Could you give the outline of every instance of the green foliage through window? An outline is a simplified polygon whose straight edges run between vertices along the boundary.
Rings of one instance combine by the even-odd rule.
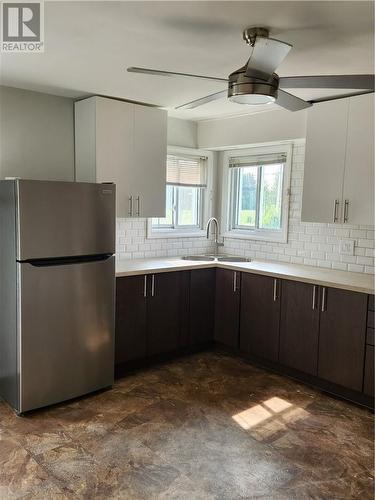
[[[231,168],[231,181],[232,185],[231,194],[232,220],[232,227],[239,229],[257,229],[280,230],[282,222],[282,200],[284,163],[274,163],[274,164],[243,166]]]

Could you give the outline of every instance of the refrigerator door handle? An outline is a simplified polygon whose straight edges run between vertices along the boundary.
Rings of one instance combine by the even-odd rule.
[[[97,255],[84,256],[72,257],[51,258],[37,259],[31,259],[17,262],[24,264],[29,264],[35,267],[47,267],[54,266],[69,265],[86,263],[102,261],[107,260],[112,257],[112,254],[101,254]]]

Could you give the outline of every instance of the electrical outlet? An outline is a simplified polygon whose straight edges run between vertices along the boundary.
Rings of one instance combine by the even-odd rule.
[[[355,240],[345,239],[340,241],[340,254],[350,255],[354,255]]]

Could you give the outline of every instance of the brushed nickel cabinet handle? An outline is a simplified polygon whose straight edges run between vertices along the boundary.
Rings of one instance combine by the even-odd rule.
[[[129,216],[133,216],[133,196],[129,196],[129,207],[128,214]]]
[[[344,223],[347,223],[348,221],[348,216],[349,204],[349,200],[346,199],[344,203],[344,220],[343,218]]]
[[[144,288],[143,295],[145,299],[147,296],[147,275],[144,275]]]
[[[155,293],[155,275],[153,274],[152,273],[151,289],[151,296],[154,297]]]
[[[322,301],[321,310],[323,313],[326,309],[326,289],[327,288],[323,287],[322,294]]]
[[[334,223],[338,222],[338,216],[339,200],[335,199],[334,202],[333,220]]]
[[[237,274],[235,270],[233,273],[233,292],[236,292],[237,287],[236,280],[237,282],[236,278],[236,274]]]
[[[275,303],[278,297],[277,296],[277,279],[274,279],[273,294],[273,300]]]
[[[315,310],[316,308],[316,292],[317,286],[314,285],[313,288],[312,306],[312,309]]]
[[[137,196],[136,199],[137,205],[136,216],[138,216],[139,218],[140,214],[140,196]]]

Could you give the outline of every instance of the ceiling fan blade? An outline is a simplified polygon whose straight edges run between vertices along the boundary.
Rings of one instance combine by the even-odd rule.
[[[175,77],[175,76],[180,77],[187,77],[206,80],[222,82],[226,82],[229,80],[224,78],[219,78],[207,76],[191,74],[175,72],[164,71],[146,68],[134,67],[130,67],[126,69],[129,72],[160,76]]]
[[[204,97],[187,103],[176,107],[175,109],[192,109],[207,103],[221,98],[227,96],[227,89],[221,91]]]
[[[287,55],[293,46],[281,41],[270,38],[257,36],[254,45],[252,53],[247,64],[246,76],[267,80],[281,63]]]
[[[276,100],[276,104],[290,111],[298,111],[309,107],[312,105],[310,102],[306,101],[284,91],[279,89],[278,92],[278,96]]]
[[[286,88],[290,89],[295,88],[309,88],[314,89],[319,88],[334,89],[360,89],[375,90],[375,75],[369,74],[362,74],[358,75],[333,75],[311,76],[302,76],[280,77],[279,82],[279,88]]]
[[[325,102],[333,100],[343,99],[344,98],[367,94],[372,93],[375,91],[373,90],[361,90],[363,91],[352,92],[345,94],[336,95],[332,95],[327,97],[323,97],[312,99],[310,102],[313,104],[321,102]]]

